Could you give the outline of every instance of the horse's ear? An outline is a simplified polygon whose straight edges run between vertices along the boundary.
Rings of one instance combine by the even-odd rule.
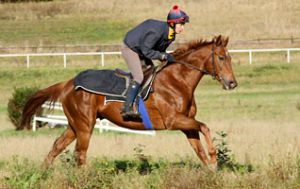
[[[216,36],[213,38],[213,41],[216,46],[220,46],[222,43],[221,38],[223,37],[220,35]]]
[[[226,37],[223,42],[223,46],[226,47],[228,43],[229,39],[229,37]]]
[[[214,45],[216,42],[216,36],[214,36],[212,41]]]

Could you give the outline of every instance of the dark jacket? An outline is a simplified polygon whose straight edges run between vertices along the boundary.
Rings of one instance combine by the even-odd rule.
[[[169,37],[169,26],[167,22],[166,22],[150,19],[143,22],[128,32],[125,37],[124,42],[128,47],[134,51],[139,55],[141,59],[160,59],[160,54],[161,52],[165,52],[167,48],[175,39],[175,35]]]

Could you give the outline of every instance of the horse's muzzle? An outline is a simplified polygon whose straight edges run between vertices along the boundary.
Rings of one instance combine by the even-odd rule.
[[[223,89],[227,90],[231,90],[235,88],[235,86],[236,88],[238,84],[237,83],[235,80],[225,80],[224,78],[223,83]]]

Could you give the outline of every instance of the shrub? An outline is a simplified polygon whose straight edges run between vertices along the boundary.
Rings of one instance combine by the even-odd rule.
[[[29,189],[33,189],[40,188],[40,183],[44,180],[49,179],[53,171],[51,169],[47,170],[44,170],[40,168],[40,166],[33,161],[29,159],[26,158],[24,159],[17,156],[13,156],[11,161],[7,163],[6,167],[7,167],[8,170],[14,170],[7,176],[6,176],[3,184],[3,188],[8,188]],[[1,188],[2,184],[1,182],[0,187]]]
[[[214,138],[213,141],[218,141],[220,142],[216,145],[217,151],[217,159],[218,169],[221,170],[229,170],[235,172],[243,173],[252,172],[254,171],[254,169],[253,165],[249,163],[243,164],[240,163],[236,161],[234,156],[235,155],[231,154],[231,151],[228,146],[225,139],[227,136],[227,134],[225,132],[221,131],[222,132],[217,132],[217,134],[220,138],[218,139]]]
[[[36,87],[27,88],[29,87],[24,87],[22,88],[15,88],[11,99],[9,99],[8,106],[7,105],[8,114],[9,118],[16,128],[17,128],[20,122],[21,116],[23,109],[28,97],[40,89]]]

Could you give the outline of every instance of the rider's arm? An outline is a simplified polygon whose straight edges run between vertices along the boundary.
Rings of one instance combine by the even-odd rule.
[[[152,48],[154,48],[156,44],[159,39],[159,37],[154,33],[156,32],[150,32],[146,34],[143,42],[140,48],[140,49],[144,56],[150,59],[161,59],[161,52],[157,51]]]

